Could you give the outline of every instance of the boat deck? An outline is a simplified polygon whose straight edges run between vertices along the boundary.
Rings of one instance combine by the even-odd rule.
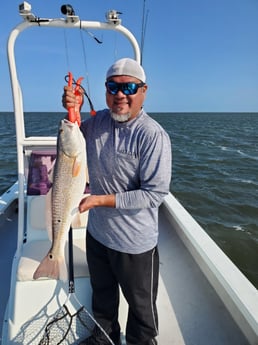
[[[171,229],[171,225],[161,207],[160,216],[160,241],[159,245],[160,255],[160,284],[158,301],[160,334],[159,337],[159,344],[164,345],[172,344],[201,345],[211,345],[226,344],[243,345],[248,344],[248,342],[234,321],[215,291],[206,278],[183,243],[174,229]],[[17,215],[14,204],[12,208],[12,213],[6,214],[5,218],[0,225],[0,234],[1,238],[0,245],[1,284],[0,285],[0,321],[3,325],[4,317],[4,312],[9,293],[11,266],[16,244]]]

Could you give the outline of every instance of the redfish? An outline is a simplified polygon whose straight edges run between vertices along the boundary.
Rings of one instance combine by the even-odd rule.
[[[43,277],[66,280],[67,278],[67,270],[65,260],[65,243],[67,239],[67,235],[74,216],[78,210],[78,206],[83,196],[86,182],[86,147],[85,140],[77,124],[65,119],[61,121],[57,141],[57,156],[54,168],[53,177],[53,183],[50,202],[51,206],[52,242],[52,245],[48,253],[39,265],[32,278],[36,279]]]

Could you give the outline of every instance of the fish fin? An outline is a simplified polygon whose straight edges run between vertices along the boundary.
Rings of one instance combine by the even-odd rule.
[[[50,188],[50,189],[46,195],[45,203],[46,207],[45,207],[46,225],[46,229],[48,234],[48,238],[49,238],[51,242],[53,237],[52,228],[52,188]]]
[[[78,210],[78,208],[74,209],[72,213],[73,215],[73,217],[71,225],[73,229],[77,228],[81,228],[82,226],[82,222],[80,214]]]
[[[75,159],[74,162],[72,172],[72,176],[74,177],[78,176],[81,170],[81,161],[77,159]]]
[[[56,279],[60,279],[64,281],[68,280],[67,279],[67,269],[64,257],[60,257],[56,259],[51,258],[51,256],[49,252],[48,254],[41,262],[36,270],[33,275],[33,279],[45,278]]]

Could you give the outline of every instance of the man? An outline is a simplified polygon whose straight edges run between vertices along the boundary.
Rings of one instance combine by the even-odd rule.
[[[116,345],[120,344],[120,327],[118,321],[119,285],[129,307],[126,329],[126,337],[127,345],[142,345],[157,344],[158,322],[156,303],[159,270],[158,243],[158,208],[169,189],[171,174],[171,146],[169,136],[159,124],[146,114],[142,107],[145,99],[147,89],[145,71],[135,60],[125,58],[117,61],[108,69],[106,77],[106,102],[109,109],[101,110],[95,116],[81,123],[81,130],[86,140],[91,195],[81,201],[79,207],[80,213],[89,210],[87,233],[87,257],[93,291],[92,306],[94,316]],[[65,87],[63,103],[66,108],[78,105],[71,88]],[[80,344],[106,344],[99,334],[94,334]]]

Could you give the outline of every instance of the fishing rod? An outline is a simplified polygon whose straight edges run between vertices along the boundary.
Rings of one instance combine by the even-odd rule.
[[[143,4],[142,19],[141,39],[140,49],[141,51],[141,65],[143,61],[143,54],[145,39],[146,32],[147,22],[149,11],[148,9],[146,13],[146,0],[143,0]]]

